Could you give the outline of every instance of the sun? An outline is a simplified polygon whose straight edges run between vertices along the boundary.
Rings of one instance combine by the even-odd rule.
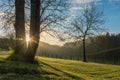
[[[26,42],[29,42],[30,40],[30,39],[29,35],[26,35]]]

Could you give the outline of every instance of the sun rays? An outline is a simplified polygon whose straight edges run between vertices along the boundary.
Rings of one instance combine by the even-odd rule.
[[[31,40],[29,36],[30,35],[26,35],[26,41],[27,43]]]

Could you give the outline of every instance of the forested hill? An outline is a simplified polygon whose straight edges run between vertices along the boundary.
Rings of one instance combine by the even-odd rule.
[[[101,35],[94,37],[91,38],[86,40],[86,53],[89,54],[93,54],[105,52],[111,52],[113,49],[114,51],[113,55],[115,52],[116,54],[116,50],[119,50],[120,44],[120,34],[111,34],[107,33],[106,35]],[[48,53],[52,54],[50,53],[57,54],[62,54],[66,55],[64,54],[73,55],[78,55],[82,54],[82,42],[76,42],[76,45],[74,42],[70,42],[63,45],[62,47],[54,45],[50,45],[42,42],[41,44],[40,42],[40,48],[39,46],[38,52],[44,53]]]
[[[120,57],[119,59],[120,55],[120,34],[117,35],[113,34],[109,34],[107,33],[106,35],[102,35],[91,38],[86,40],[86,52],[88,61],[89,61],[93,60],[91,61],[97,62],[104,63],[104,62],[112,64],[120,64]],[[60,58],[65,58],[69,59],[82,60],[83,49],[82,48],[82,44],[81,42],[77,42],[75,47],[74,43],[75,44],[74,42],[69,42],[71,43],[67,43],[60,47],[60,46],[45,44],[47,43],[40,43],[40,45],[38,49],[38,55],[42,56]]]
[[[74,55],[79,53],[78,49],[73,47],[65,46],[52,45],[42,42],[40,42],[40,45],[39,45],[37,53],[40,54],[44,54],[42,55],[46,54],[50,54],[50,55],[54,54],[55,56],[55,54],[59,55]],[[75,54],[73,54],[73,53],[74,53]]]

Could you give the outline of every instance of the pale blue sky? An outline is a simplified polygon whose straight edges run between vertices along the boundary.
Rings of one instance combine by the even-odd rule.
[[[120,32],[120,0],[72,0],[73,7],[71,7],[70,11],[71,9],[71,16],[77,15],[77,11],[81,9],[80,6],[82,4],[86,4],[94,1],[98,7],[101,7],[99,8],[103,9],[104,15],[106,22],[104,26],[109,30],[107,31],[118,33]],[[6,3],[6,0],[1,0],[0,2],[1,4],[1,1],[5,1]]]
[[[80,11],[81,8],[80,5],[90,3],[94,1],[94,2],[99,9],[103,10],[105,21],[106,19],[106,22],[104,26],[108,29],[109,32],[115,33],[119,33],[120,31],[120,0],[72,0],[73,4],[73,8],[72,6],[71,9],[70,9],[73,17],[75,15],[80,15],[76,13],[78,12],[76,11]]]
[[[119,33],[120,31],[120,0],[114,0],[106,1],[108,0],[104,1],[104,0],[102,2],[104,5],[104,12],[106,17],[108,18],[106,22],[106,27],[109,28],[110,33],[111,32],[115,32]]]

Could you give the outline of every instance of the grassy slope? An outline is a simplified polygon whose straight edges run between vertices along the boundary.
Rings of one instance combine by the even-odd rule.
[[[93,63],[88,63],[90,62],[85,63],[80,61],[75,61],[69,60],[57,59],[41,57],[36,57],[37,61],[38,59],[38,64],[33,64],[18,62],[16,62],[5,60],[5,56],[6,57],[9,55],[4,55],[2,54],[4,53],[0,54],[0,80],[120,80],[120,66],[110,65],[99,64]]]

